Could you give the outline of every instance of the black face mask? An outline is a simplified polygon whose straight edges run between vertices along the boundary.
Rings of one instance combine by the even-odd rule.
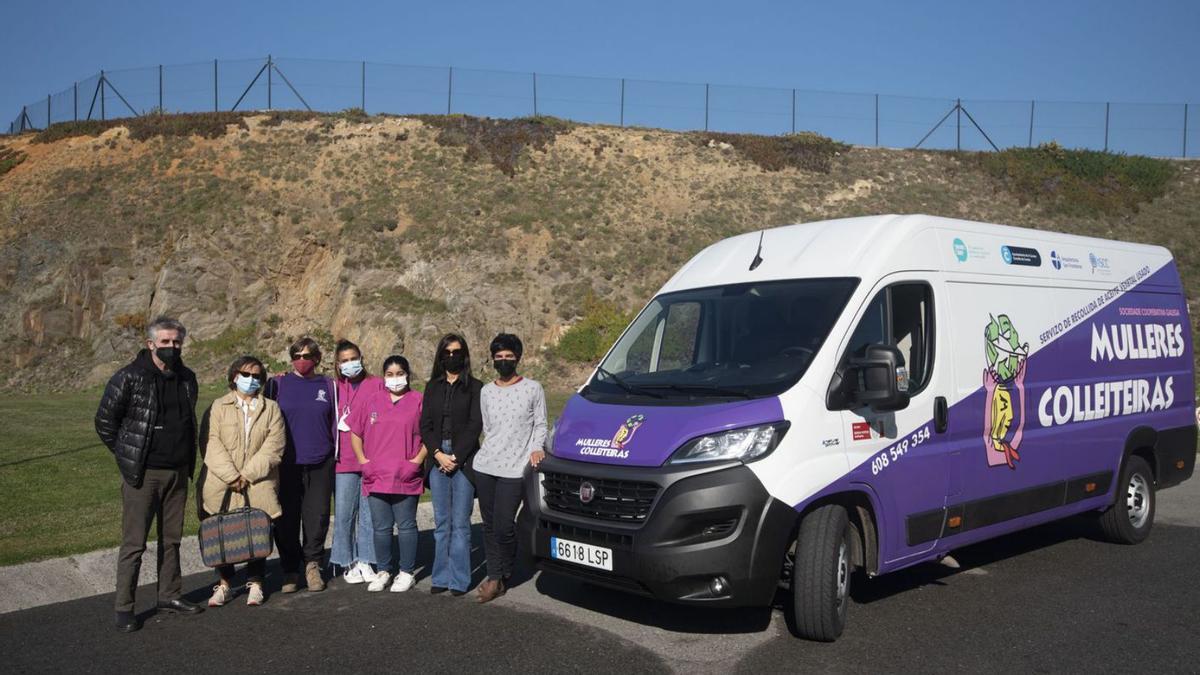
[[[168,368],[172,368],[179,361],[181,354],[181,348],[171,347],[156,347],[155,354],[159,360],[163,362]]]
[[[442,364],[444,369],[450,373],[459,373],[463,368],[465,364],[465,357],[461,352],[451,355],[442,357]]]
[[[517,361],[509,359],[498,359],[494,361],[494,367],[501,377],[507,379],[515,374],[517,367]]]

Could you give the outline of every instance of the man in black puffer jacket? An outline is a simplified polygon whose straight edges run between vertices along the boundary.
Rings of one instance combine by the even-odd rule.
[[[195,463],[197,425],[195,412],[198,390],[195,374],[182,363],[180,356],[186,329],[176,320],[160,316],[149,326],[147,343],[131,363],[116,372],[106,386],[95,417],[96,430],[101,440],[113,453],[122,476],[122,540],[117,565],[116,596],[116,628],[125,633],[141,628],[134,613],[134,595],[151,522],[158,519],[157,608],[195,615],[203,609],[182,599],[182,582],[179,553],[188,487]]]

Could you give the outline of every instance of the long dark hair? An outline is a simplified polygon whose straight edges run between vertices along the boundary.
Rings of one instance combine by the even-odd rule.
[[[453,342],[459,342],[462,346],[464,361],[463,371],[469,380],[472,371],[471,364],[469,347],[465,338],[458,334],[454,333],[448,333],[441,338],[437,345],[433,360],[433,364],[430,379],[431,382],[444,377],[446,372],[442,362],[443,353],[447,345]]]

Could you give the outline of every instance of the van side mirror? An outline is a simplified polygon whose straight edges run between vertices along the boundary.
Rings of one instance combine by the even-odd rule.
[[[903,356],[895,346],[884,344],[872,344],[865,348],[862,355],[850,358],[847,363],[834,377],[827,394],[827,407],[832,410],[868,406],[874,411],[879,412],[901,410],[909,404],[909,379]]]

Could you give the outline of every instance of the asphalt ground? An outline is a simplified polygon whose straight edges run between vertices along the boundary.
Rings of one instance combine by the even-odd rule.
[[[791,638],[780,609],[717,611],[674,606],[591,587],[560,577],[533,574],[492,605],[478,606],[471,597],[430,596],[427,576],[408,594],[368,594],[363,587],[334,582],[324,593],[278,594],[279,574],[269,574],[267,605],[248,609],[242,595],[225,607],[192,617],[150,613],[151,589],[138,593],[146,626],[138,633],[123,636],[112,629],[112,594],[108,594],[0,615],[0,669],[4,672],[142,672],[159,671],[442,672],[481,669],[503,672],[871,672],[1200,672],[1200,591],[1194,573],[1200,553],[1200,479],[1161,493],[1157,521],[1152,537],[1139,546],[1118,546],[1098,541],[1093,524],[1081,518],[1051,524],[957,551],[958,571],[932,563],[871,580],[855,578],[847,632],[834,644],[816,644]],[[192,600],[206,599],[212,577],[197,574],[184,580]],[[431,536],[421,533],[421,553],[431,550]]]

